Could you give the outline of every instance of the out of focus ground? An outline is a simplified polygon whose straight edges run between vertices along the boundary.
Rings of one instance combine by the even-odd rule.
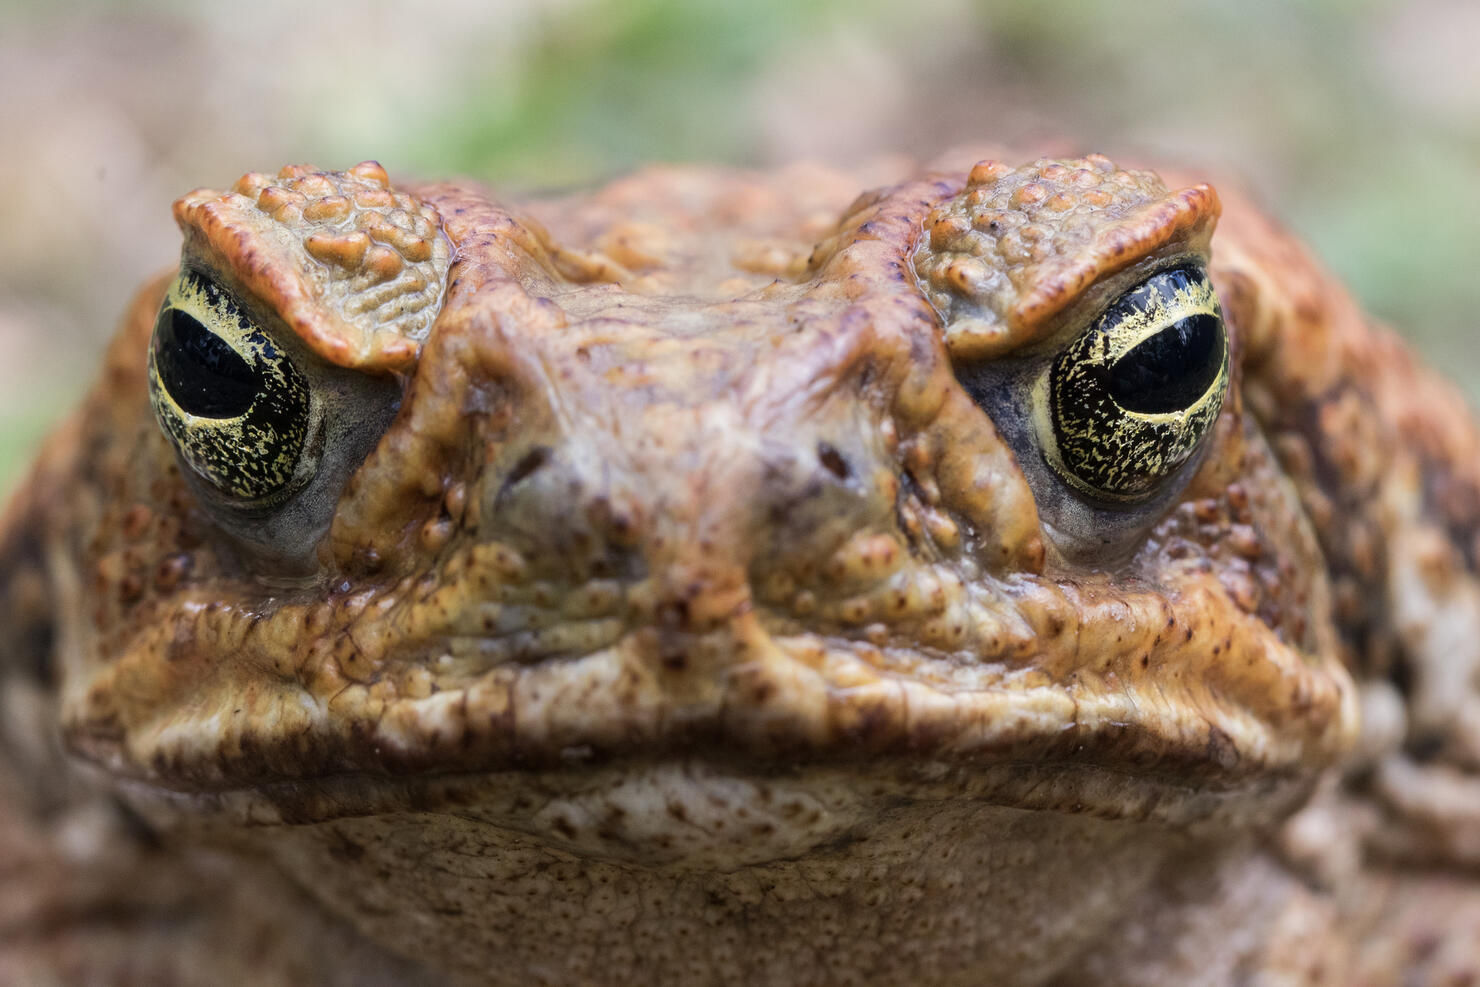
[[[338,168],[374,156],[397,175],[469,174],[508,188],[584,183],[653,159],[762,164],[808,156],[844,162],[891,150],[920,156],[966,141],[1036,142],[1067,136],[1073,148],[1214,167],[1244,183],[1344,276],[1372,312],[1398,326],[1479,396],[1480,349],[1471,342],[1480,300],[1480,5],[1464,0],[1251,0],[991,0],[812,0],[631,0],[467,0],[346,7],[274,0],[249,4],[0,2],[0,483],[9,482],[45,427],[76,399],[96,366],[98,349],[136,283],[170,263],[179,245],[167,206],[182,191],[301,160]]]

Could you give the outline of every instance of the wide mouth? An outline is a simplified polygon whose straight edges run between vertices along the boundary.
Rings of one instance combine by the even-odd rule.
[[[642,626],[597,649],[453,674],[447,640],[405,648],[378,676],[324,686],[266,673],[243,682],[251,662],[190,663],[195,676],[168,680],[174,701],[94,711],[80,704],[64,717],[70,748],[155,801],[257,821],[298,822],[421,808],[438,812],[491,782],[523,779],[530,789],[666,765],[699,763],[737,777],[777,778],[822,769],[867,786],[883,772],[898,782],[900,797],[964,796],[1019,808],[1181,821],[1242,810],[1299,787],[1339,754],[1347,740],[1349,693],[1340,672],[1258,634],[1258,623],[1231,652],[1187,641],[1145,663],[1080,665],[1061,676],[1042,647],[1014,661],[973,662],[821,633],[770,628],[752,611],[707,634],[677,635]],[[107,666],[90,696],[127,697],[160,682],[146,649]],[[1284,706],[1295,679],[1304,715],[1288,715]],[[1247,674],[1256,661],[1271,666],[1267,677]]]
[[[155,824],[256,829],[321,826],[352,819],[395,817],[399,826],[473,825],[519,835],[563,853],[677,869],[718,870],[801,857],[817,849],[868,837],[880,820],[951,803],[1180,828],[1245,826],[1286,810],[1307,796],[1314,779],[1298,773],[1276,772],[1235,785],[1192,786],[1176,776],[1138,775],[1068,760],[1018,761],[970,765],[898,755],[846,762],[756,763],[712,751],[561,767],[389,777],[360,772],[305,779],[270,781],[235,789],[188,793],[133,780],[113,781],[122,796]]]

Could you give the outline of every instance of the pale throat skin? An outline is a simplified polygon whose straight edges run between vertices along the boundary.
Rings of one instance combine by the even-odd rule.
[[[651,168],[584,194],[531,199],[460,185],[392,182],[373,161],[339,173],[297,166],[181,198],[182,265],[139,293],[84,404],[54,435],[3,520],[0,737],[0,982],[494,983],[1373,984],[1480,976],[1480,435],[1464,399],[1360,311],[1304,250],[1238,198],[1096,157],[1059,160],[970,148],[908,170]],[[238,377],[192,391],[204,353]]]

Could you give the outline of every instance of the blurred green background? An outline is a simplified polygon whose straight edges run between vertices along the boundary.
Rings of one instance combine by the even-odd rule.
[[[473,175],[506,189],[587,183],[653,159],[763,164],[809,156],[845,163],[892,151],[927,157],[953,143],[1068,140],[1070,147],[1213,168],[1244,183],[1286,223],[1303,233],[1376,314],[1400,327],[1472,391],[1480,395],[1480,351],[1469,339],[1480,294],[1480,5],[1466,0],[1220,0],[1101,2],[1058,0],[813,0],[462,0],[334,6],[274,0],[243,4],[0,1],[0,346],[0,482],[9,483],[45,428],[87,386],[102,341],[140,279],[170,264],[179,246],[168,205],[182,191],[301,160],[338,168],[374,156],[397,175]]]

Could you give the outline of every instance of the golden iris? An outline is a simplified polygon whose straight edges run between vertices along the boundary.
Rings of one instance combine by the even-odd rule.
[[[157,419],[189,469],[225,497],[253,506],[275,503],[302,484],[303,460],[313,420],[314,402],[306,378],[283,349],[258,326],[230,293],[197,271],[184,270],[170,287],[156,322],[150,351],[149,376],[151,402]]]
[[[1035,414],[1046,461],[1063,480],[1084,494],[1104,501],[1132,503],[1148,499],[1193,456],[1221,409],[1230,375],[1226,332],[1216,295],[1201,265],[1188,265],[1159,272],[1121,296],[1084,332],[1052,361],[1035,391]]]

